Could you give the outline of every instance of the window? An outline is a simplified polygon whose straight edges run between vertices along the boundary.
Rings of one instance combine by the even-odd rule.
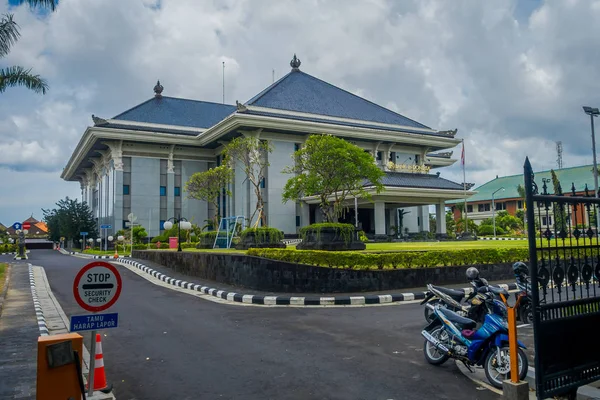
[[[301,219],[300,216],[296,216],[296,227],[300,227],[301,223]]]
[[[547,216],[543,216],[542,219],[542,225],[544,226],[548,226],[552,225],[552,218],[551,216],[545,217]]]
[[[295,143],[294,146],[294,150],[295,152],[300,150],[300,145],[299,143]]]
[[[260,183],[260,188],[265,188],[266,186],[266,180],[267,179],[263,178]]]
[[[522,200],[518,200],[517,203],[517,208],[519,209],[523,209],[523,202]]]
[[[495,203],[496,212],[497,211],[501,211],[506,209],[506,203],[502,203],[504,202],[500,203]]]
[[[165,220],[160,220],[159,225],[161,231],[164,230],[164,226]]]
[[[166,186],[160,186],[160,196],[166,196]]]
[[[417,154],[415,156],[415,164],[418,165],[420,164],[420,156],[421,155]]]
[[[380,151],[378,151],[376,157],[377,161],[381,161],[382,159],[382,152]]]
[[[487,203],[483,204],[478,204],[478,212],[481,212],[490,211],[490,203]]]
[[[122,229],[128,229],[128,220],[123,220],[122,223]]]
[[[130,195],[130,185],[123,185],[123,195]]]
[[[467,211],[468,213],[472,213],[473,211],[473,205],[469,204],[467,206]]]
[[[180,192],[181,192],[180,187],[174,187],[174,195],[175,197],[179,197],[181,195]]]

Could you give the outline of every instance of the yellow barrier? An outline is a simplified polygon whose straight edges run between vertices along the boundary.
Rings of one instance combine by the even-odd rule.
[[[38,341],[37,366],[37,400],[63,400],[71,398],[77,399],[81,399],[80,376],[77,365],[81,366],[82,348],[83,344],[81,335],[73,333],[48,336],[39,336]],[[77,352],[78,360],[75,359],[75,352]]]

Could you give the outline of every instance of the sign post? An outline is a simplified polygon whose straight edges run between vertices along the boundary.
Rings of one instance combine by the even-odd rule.
[[[115,304],[120,295],[122,287],[122,281],[118,270],[111,264],[101,261],[95,261],[83,267],[76,276],[73,285],[73,293],[76,301],[83,309],[95,313],[106,310]],[[88,378],[88,396],[93,396],[94,380],[96,339],[96,330],[117,327],[118,319],[118,314],[94,314],[90,316],[71,316],[71,331],[91,330],[90,361],[90,366]]]
[[[88,232],[80,232],[80,234],[82,237],[82,254],[85,249],[85,238],[88,234]]]

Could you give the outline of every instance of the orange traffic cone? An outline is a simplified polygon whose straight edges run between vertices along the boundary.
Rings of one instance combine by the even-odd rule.
[[[95,356],[94,379],[94,385],[93,387],[94,391],[100,391],[104,393],[108,393],[112,391],[112,385],[108,385],[107,383],[104,364],[103,357],[101,339],[101,335],[96,333],[96,352]]]
[[[115,251],[114,258],[117,259],[119,257],[117,247],[115,247]]]

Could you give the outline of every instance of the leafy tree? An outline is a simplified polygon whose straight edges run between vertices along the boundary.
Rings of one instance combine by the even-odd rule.
[[[469,232],[477,234],[479,228],[476,223],[472,220],[468,219],[467,225],[468,231]],[[465,221],[464,219],[460,219],[460,220],[456,222],[455,227],[456,233],[463,233],[464,231]]]
[[[554,228],[557,233],[562,231],[566,231],[567,226],[566,219],[565,205],[554,204]],[[554,194],[558,196],[562,196],[563,194],[562,188],[559,180],[553,168],[550,172],[551,172],[552,184],[553,184]]]
[[[215,208],[215,215],[213,219],[214,226],[218,226],[219,222],[219,195],[223,193],[228,196],[232,196],[227,186],[233,181],[234,171],[227,165],[222,165],[203,172],[198,172],[193,174],[186,183],[184,189],[188,194],[188,198],[203,200],[212,204]]]
[[[76,199],[71,199],[68,197],[56,203],[57,208],[50,210],[42,209],[45,221],[49,230],[48,236],[50,240],[58,242],[63,236],[68,240],[79,239],[81,231],[88,232],[87,238],[94,239],[98,237],[97,228],[97,222],[91,210],[85,202],[80,202]]]
[[[46,81],[39,76],[31,73],[31,69],[27,69],[21,66],[12,66],[4,68],[0,68],[0,94],[10,87],[23,86],[37,93],[45,94],[48,89]],[[7,56],[11,48],[17,41],[20,36],[19,28],[18,24],[14,21],[11,13],[0,16],[0,58]],[[40,7],[50,9],[51,11],[55,10],[58,0],[19,0],[19,4],[27,3],[31,7]]]
[[[264,209],[264,200],[261,187],[264,182],[267,169],[269,165],[268,158],[268,153],[272,152],[273,148],[270,142],[261,140],[256,137],[250,136],[235,138],[225,146],[223,153],[225,160],[231,169],[235,171],[235,166],[240,165],[246,175],[248,180],[253,187],[256,198],[256,207],[250,218],[250,222],[258,215],[256,223],[260,222],[262,226],[267,226],[267,218]]]
[[[447,234],[452,235],[456,234],[456,223],[454,219],[454,215],[452,211],[453,210],[448,210],[445,215],[446,221],[446,228]]]
[[[523,185],[519,184],[518,186],[517,184],[517,191],[520,198],[524,201],[526,196],[525,189]]]
[[[340,138],[329,135],[311,135],[306,141],[303,147],[294,153],[295,165],[284,169],[283,173],[296,174],[287,181],[283,191],[282,198],[283,202],[291,201],[297,201],[306,196],[317,196],[320,201],[319,205],[325,219],[329,222],[333,222],[338,217],[342,215],[346,198],[351,195],[369,199],[370,195],[364,187],[366,181],[379,193],[384,188],[380,181],[384,174],[375,164],[371,155],[365,152],[359,147]]]

